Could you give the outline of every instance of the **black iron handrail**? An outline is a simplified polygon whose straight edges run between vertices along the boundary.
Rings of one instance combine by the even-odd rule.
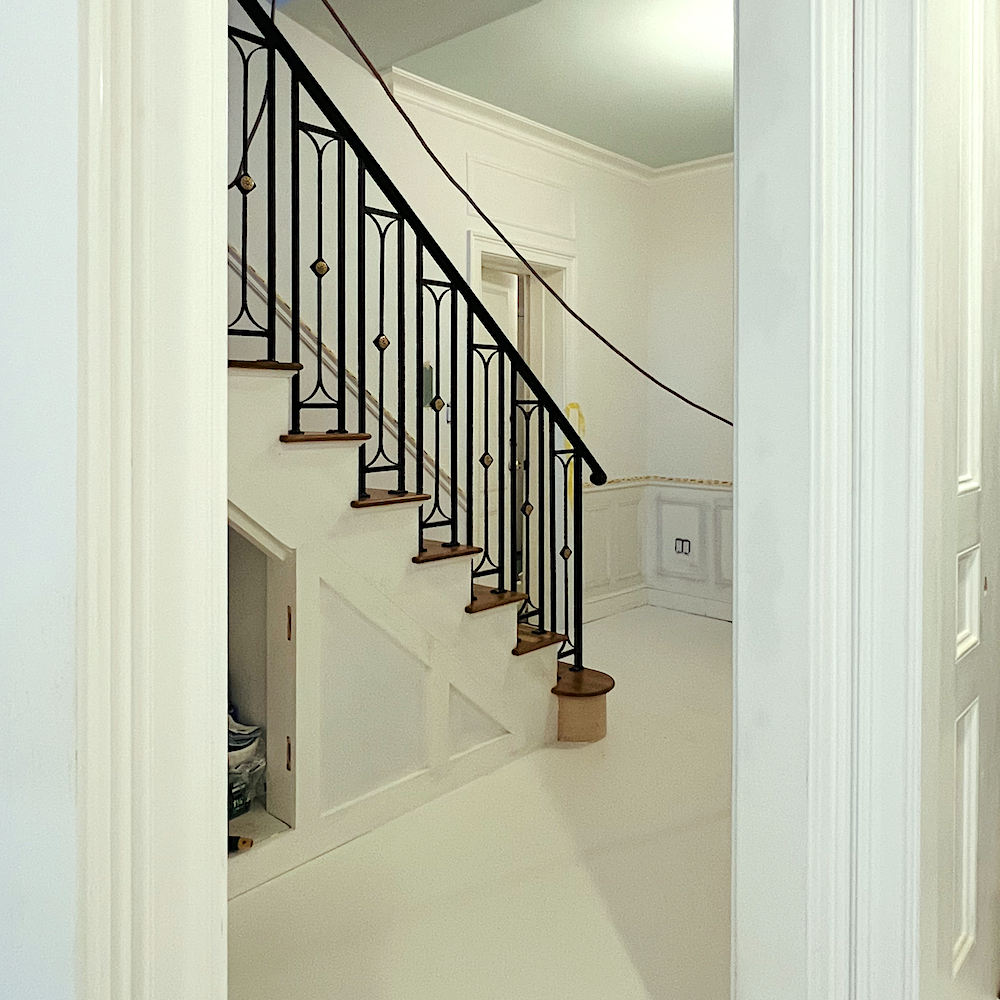
[[[592,484],[601,485],[607,481],[606,473],[571,423],[457,269],[367,147],[257,0],[237,0],[259,31],[270,52],[278,52],[308,95],[346,141],[384,195],[417,235],[422,245],[452,285],[456,287],[472,311],[509,360],[516,373],[532,391],[537,399],[552,416],[566,438],[587,464]],[[273,115],[274,103],[273,93],[269,102],[269,115]],[[268,134],[273,136],[273,127]]]
[[[518,603],[519,652],[559,643],[558,656],[574,670],[583,669],[583,478],[602,485],[607,476],[551,395],[257,0],[230,0],[250,22],[229,29],[242,85],[241,99],[234,94],[231,127],[238,135],[236,168],[229,185],[233,198],[239,307],[227,328],[231,337],[264,340],[268,367],[277,361],[278,282],[290,281],[288,360],[292,369],[289,443],[324,438],[358,443],[357,505],[419,502],[417,562],[471,556],[470,609]],[[266,297],[267,319],[258,319],[248,297],[251,288]],[[258,279],[248,257],[266,255],[266,276]],[[305,338],[303,309],[315,308],[315,328]],[[266,62],[262,97],[256,96],[255,68]],[[326,414],[335,414],[335,426],[319,432],[314,425]],[[356,387],[357,407],[348,401],[348,380]],[[412,421],[415,462],[406,451]],[[291,139],[278,156],[278,133]]]

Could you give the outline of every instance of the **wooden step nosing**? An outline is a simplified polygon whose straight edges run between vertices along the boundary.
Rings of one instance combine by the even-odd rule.
[[[475,614],[506,607],[513,607],[527,599],[527,595],[513,591],[505,591],[500,594],[495,594],[488,588],[483,587],[486,593],[478,596],[474,596],[464,610],[469,614]],[[477,601],[483,602],[477,605]]]
[[[431,499],[430,495],[424,494],[415,494],[391,495],[388,491],[378,490],[372,490],[371,494],[378,494],[365,499],[358,499],[352,500],[350,506],[355,509],[368,509],[387,506],[392,506],[411,503],[423,503]]]
[[[290,363],[261,361],[228,360],[228,368],[230,372],[248,375],[260,375],[274,377],[291,377],[297,374],[303,369],[303,365],[299,363]]]
[[[431,551],[423,551],[412,557],[412,562],[419,565],[424,565],[456,558],[467,557],[482,553],[482,547],[458,545],[454,547],[444,548],[437,548]],[[435,540],[425,539],[425,545],[429,542],[443,545]]]
[[[366,433],[322,434],[306,433],[296,434],[282,434],[279,438],[280,442],[286,444],[353,444],[358,445],[371,439],[371,435]]]
[[[511,654],[518,656],[537,651],[567,641],[568,637],[562,634],[546,632],[541,635],[527,635],[519,634],[519,639]]]
[[[559,697],[580,698],[589,698],[602,697],[611,691],[615,686],[615,679],[604,672],[585,668],[577,673],[585,675],[587,682],[593,685],[593,690],[579,691],[561,689],[560,685],[568,682],[567,674],[572,674],[571,665],[560,660],[558,667],[557,684],[550,690]]]

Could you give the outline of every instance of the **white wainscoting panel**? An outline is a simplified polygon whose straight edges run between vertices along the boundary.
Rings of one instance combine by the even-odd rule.
[[[531,176],[518,169],[468,153],[467,162],[469,188],[475,199],[496,222],[567,240],[576,240],[575,194],[571,189],[546,178]],[[468,209],[469,215],[478,215],[470,205]]]
[[[585,560],[586,621],[648,604],[728,620],[732,619],[733,539],[733,504],[731,484],[694,482],[647,477],[588,488],[585,492],[586,555]]]

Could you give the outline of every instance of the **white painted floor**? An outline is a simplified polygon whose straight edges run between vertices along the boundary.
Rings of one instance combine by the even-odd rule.
[[[596,745],[555,747],[536,752],[230,902],[230,1000],[720,1000],[730,994],[731,627],[728,623],[646,607],[587,625],[587,664],[614,674],[619,686],[608,697],[609,736]]]

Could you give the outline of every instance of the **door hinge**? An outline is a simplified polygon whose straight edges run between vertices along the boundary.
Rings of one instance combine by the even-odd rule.
[[[286,737],[286,770],[291,771],[292,769],[292,750],[290,737]]]
[[[287,608],[287,640],[290,641],[292,640],[292,610],[290,604]]]

